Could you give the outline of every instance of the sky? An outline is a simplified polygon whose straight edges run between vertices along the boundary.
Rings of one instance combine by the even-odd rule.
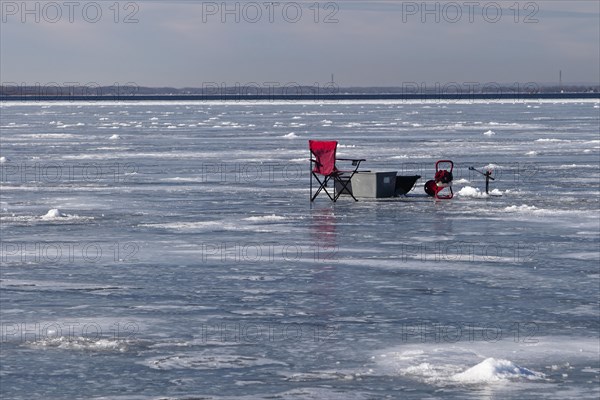
[[[183,0],[91,1],[0,1],[0,81],[5,85],[82,84],[187,87],[248,85],[271,86],[301,85],[322,86],[329,84],[333,72],[336,85],[343,87],[358,86],[448,85],[453,84],[477,86],[496,83],[525,85],[530,82],[558,83],[560,69],[564,83],[600,83],[600,0],[476,1],[381,1],[375,0],[313,1],[187,1]]]

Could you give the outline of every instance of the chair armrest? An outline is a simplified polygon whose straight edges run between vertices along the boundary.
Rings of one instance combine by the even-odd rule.
[[[352,165],[358,167],[362,161],[366,161],[366,159],[362,159],[344,158],[336,158],[336,160],[347,161],[352,161]]]

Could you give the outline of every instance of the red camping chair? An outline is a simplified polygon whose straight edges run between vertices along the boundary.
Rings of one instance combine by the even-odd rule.
[[[348,193],[355,201],[359,201],[353,195],[351,190],[348,186],[352,177],[358,170],[360,164],[365,159],[356,159],[336,158],[337,141],[327,141],[309,140],[309,147],[311,154],[311,172],[310,189],[311,203],[323,190],[332,201],[336,202],[339,197],[342,193]],[[352,161],[353,170],[339,170],[336,166],[336,160],[348,161]],[[334,186],[334,191],[333,196],[327,189],[327,184],[333,180]],[[313,177],[320,185],[313,196]],[[340,190],[336,192],[335,187],[335,182],[339,183]],[[320,180],[319,176],[323,177]]]

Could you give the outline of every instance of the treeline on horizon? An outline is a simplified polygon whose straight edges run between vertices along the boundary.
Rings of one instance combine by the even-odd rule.
[[[9,97],[24,97],[97,96],[146,96],[150,95],[165,96],[203,96],[307,96],[362,95],[438,95],[503,94],[570,93],[600,93],[600,85],[539,85],[534,83],[506,85],[495,84],[475,85],[457,84],[459,83],[429,85],[413,83],[400,87],[338,87],[334,84],[329,83],[322,86],[308,86],[292,85],[282,86],[240,85],[228,86],[216,84],[201,88],[146,87],[130,84],[124,85],[100,86],[95,84],[74,86],[48,85],[0,85],[0,96]]]

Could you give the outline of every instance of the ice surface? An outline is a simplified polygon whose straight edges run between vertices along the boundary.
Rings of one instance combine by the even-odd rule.
[[[598,398],[600,373],[598,341],[598,203],[598,101],[545,101],[538,101],[142,102],[3,102],[1,201],[2,240],[0,282],[3,397],[14,399],[47,398],[307,398],[373,399],[382,398]],[[307,139],[338,139],[338,156],[367,158],[360,168],[423,176],[407,197],[355,202],[343,196],[334,204],[323,194],[310,203]],[[433,176],[437,159],[453,159],[456,198],[439,202],[425,195],[422,184]],[[467,167],[495,170],[489,197],[485,197],[485,178]],[[118,131],[121,140],[112,139],[108,129]],[[43,328],[59,324],[63,331]],[[493,140],[482,133],[494,130]]]
[[[179,369],[194,370],[210,370],[248,368],[252,368],[267,365],[286,365],[284,363],[264,358],[249,357],[240,355],[230,354],[217,354],[213,351],[205,351],[196,353],[191,352],[155,357],[147,360],[145,363],[150,369],[165,370]]]

